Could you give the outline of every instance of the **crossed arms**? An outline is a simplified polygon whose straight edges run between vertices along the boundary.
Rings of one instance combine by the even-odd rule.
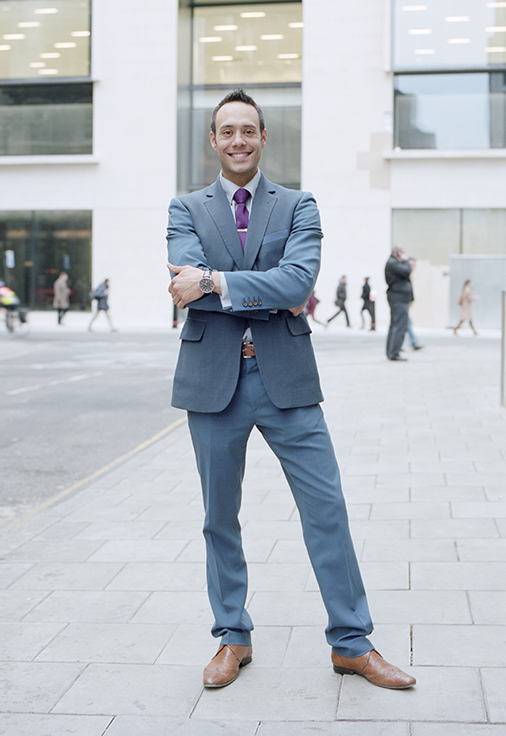
[[[301,313],[313,289],[319,270],[322,233],[317,205],[311,194],[304,193],[295,207],[290,231],[285,240],[283,254],[276,266],[263,271],[254,270],[221,272],[225,279],[232,307],[227,312],[244,315],[244,294],[256,294],[262,299],[262,312],[278,309],[287,309],[295,316]],[[214,293],[204,298],[198,284],[202,276],[202,268],[213,268],[193,225],[191,214],[179,199],[171,201],[168,237],[169,258],[168,269],[175,274],[168,289],[175,304],[184,309],[189,303],[193,308],[224,312],[219,296],[223,293],[220,272],[213,270]],[[262,248],[270,247],[267,242]]]

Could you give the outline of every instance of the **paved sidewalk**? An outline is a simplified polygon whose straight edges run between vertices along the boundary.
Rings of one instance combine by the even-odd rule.
[[[191,445],[184,420],[163,438],[79,491],[0,536],[0,733],[9,736],[230,736],[504,736],[506,732],[506,409],[499,406],[499,338],[425,332],[425,350],[407,353],[408,363],[389,363],[384,356],[384,335],[334,329],[314,335],[326,399],[324,407],[342,469],[353,534],[376,626],[373,641],[382,654],[417,677],[417,688],[403,692],[376,688],[360,678],[334,675],[324,635],[326,617],[303,545],[295,507],[277,462],[256,432],[251,438],[242,515],[250,578],[249,609],[255,622],[254,659],[231,687],[215,691],[202,690],[202,670],[217,648],[208,631],[212,621],[205,590],[201,500]]]

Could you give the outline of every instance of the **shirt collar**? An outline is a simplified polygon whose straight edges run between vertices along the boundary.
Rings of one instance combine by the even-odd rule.
[[[234,201],[233,198],[236,191],[240,188],[245,188],[250,192],[251,198],[250,203],[253,200],[261,177],[261,173],[259,169],[254,176],[244,187],[240,187],[226,178],[224,178],[222,172],[220,172],[220,182],[224,190],[231,207]]]

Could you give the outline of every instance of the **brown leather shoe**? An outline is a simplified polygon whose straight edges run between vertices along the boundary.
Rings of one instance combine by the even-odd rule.
[[[405,673],[397,667],[386,662],[380,654],[374,649],[359,657],[355,658],[350,658],[344,657],[332,652],[331,657],[334,671],[339,674],[357,674],[363,676],[373,684],[381,687],[393,689],[406,689],[416,684],[416,679]]]
[[[252,661],[252,646],[230,645],[221,645],[217,653],[205,669],[203,678],[204,686],[208,688],[218,688],[227,686],[237,679],[240,669]]]

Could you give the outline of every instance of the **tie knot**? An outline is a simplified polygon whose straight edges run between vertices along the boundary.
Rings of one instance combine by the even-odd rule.
[[[239,204],[243,204],[247,201],[250,196],[250,192],[246,189],[242,188],[238,188],[240,189],[237,189],[233,197],[235,201]]]

